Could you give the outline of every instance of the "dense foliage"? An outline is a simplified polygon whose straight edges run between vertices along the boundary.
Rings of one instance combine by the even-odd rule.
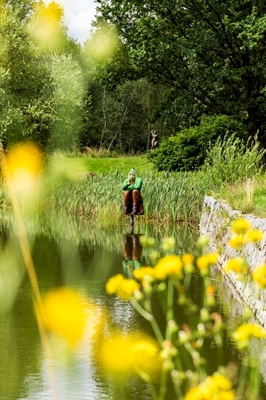
[[[0,138],[6,148],[18,141],[29,140],[36,142],[43,148],[63,148],[69,147],[75,143],[76,133],[79,127],[80,112],[83,106],[83,98],[84,91],[81,70],[74,58],[77,46],[72,40],[67,37],[65,28],[62,23],[63,11],[55,2],[46,6],[43,2],[24,0],[19,2],[1,1],[0,6],[1,15],[0,28],[0,89],[1,93],[0,108]]]
[[[149,153],[148,157],[154,164],[158,170],[179,171],[186,171],[198,169],[204,162],[208,150],[216,141],[220,137],[229,136],[235,134],[242,138],[247,138],[247,132],[245,127],[242,123],[227,116],[202,116],[200,125],[186,129],[176,135],[164,140],[161,144],[159,148]]]
[[[68,37],[63,22],[63,9],[54,2],[46,5],[41,1],[28,0],[14,1],[3,0],[0,4],[1,11],[0,32],[0,138],[6,148],[18,141],[32,140],[46,150],[78,148],[90,152],[92,147],[109,152],[136,154],[143,153],[150,149],[151,130],[158,129],[160,149],[149,156],[159,169],[174,170],[191,170],[201,166],[205,157],[207,144],[228,132],[242,137],[246,127],[249,137],[257,136],[261,147],[265,148],[266,119],[265,92],[266,83],[265,58],[266,6],[262,1],[247,0],[242,4],[232,0],[220,2],[216,0],[160,1],[136,1],[100,0],[94,31],[82,47]],[[234,125],[226,127],[225,118]]]
[[[263,146],[266,126],[265,113],[266,109],[265,94],[266,75],[265,70],[265,61],[266,3],[259,0],[247,0],[243,3],[233,0],[217,1],[219,0],[153,1],[99,0],[99,9],[98,25],[104,21],[115,27],[128,52],[129,72],[133,69],[138,76],[145,76],[154,82],[160,82],[170,88],[169,97],[165,108],[176,131],[197,124],[201,114],[223,114],[233,116],[245,122],[250,135],[254,136],[258,132],[258,137]],[[108,75],[110,79],[112,68],[109,64]]]

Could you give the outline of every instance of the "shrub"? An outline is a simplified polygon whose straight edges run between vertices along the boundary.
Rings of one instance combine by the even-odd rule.
[[[163,140],[159,148],[149,153],[148,157],[155,165],[158,170],[177,171],[184,171],[195,170],[202,166],[206,157],[208,148],[214,144],[219,137],[225,137],[226,134],[229,137],[233,134],[240,138],[247,138],[247,131],[245,127],[241,122],[236,120],[231,117],[223,115],[221,116],[207,116],[203,115],[201,119],[200,125],[186,129],[175,136],[171,136],[169,139]]]
[[[261,161],[266,150],[259,150],[259,144],[256,137],[253,143],[250,138],[245,142],[233,135],[229,138],[227,134],[223,139],[218,137],[218,139],[213,147],[208,149],[206,158],[202,170],[206,174],[213,185],[221,185],[224,183],[232,183],[238,181],[242,181],[248,178],[252,178],[261,172],[262,166]]]

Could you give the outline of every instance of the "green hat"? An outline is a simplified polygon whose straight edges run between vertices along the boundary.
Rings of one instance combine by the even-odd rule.
[[[137,172],[133,166],[129,172],[129,174],[132,174],[130,175],[135,174],[137,173]]]

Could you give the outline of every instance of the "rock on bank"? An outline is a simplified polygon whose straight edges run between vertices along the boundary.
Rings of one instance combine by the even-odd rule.
[[[266,219],[259,218],[250,214],[242,214],[240,211],[231,209],[228,205],[209,196],[205,196],[203,206],[199,227],[200,235],[208,235],[210,238],[210,251],[220,253],[220,262],[218,266],[225,279],[229,280],[234,286],[239,296],[252,310],[258,320],[266,327],[266,289],[261,290],[251,281],[251,276],[247,276],[245,281],[239,281],[235,272],[224,273],[224,266],[229,259],[241,255],[237,251],[233,249],[227,244],[230,236],[230,222],[235,219],[244,218],[250,222],[253,228],[261,230],[265,232],[263,240],[258,244],[249,244],[245,246],[244,255],[250,267],[250,273],[258,266],[266,264]]]

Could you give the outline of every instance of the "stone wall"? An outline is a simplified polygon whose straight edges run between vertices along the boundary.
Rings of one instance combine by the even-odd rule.
[[[213,252],[219,252],[220,256],[219,269],[224,278],[234,285],[236,291],[240,297],[252,310],[255,316],[262,325],[266,326],[266,289],[261,290],[254,284],[248,275],[244,281],[238,280],[237,276],[234,272],[225,273],[223,269],[225,264],[230,258],[238,256],[240,254],[228,245],[228,241],[230,236],[230,230],[229,225],[232,220],[242,217],[250,221],[253,228],[261,230],[265,232],[263,240],[258,244],[248,244],[244,250],[244,255],[250,267],[251,272],[258,266],[266,263],[266,219],[259,218],[250,214],[243,214],[237,210],[232,210],[228,205],[209,196],[205,196],[202,213],[199,226],[200,235],[208,235],[210,238],[210,250]]]

